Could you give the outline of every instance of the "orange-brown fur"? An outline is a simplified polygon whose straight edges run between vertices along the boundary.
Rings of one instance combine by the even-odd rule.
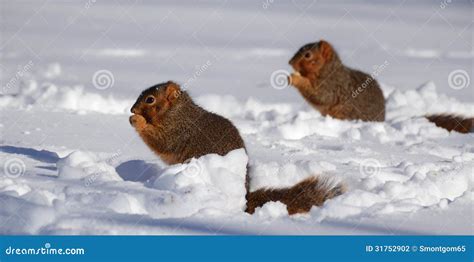
[[[381,90],[376,80],[369,75],[357,70],[352,69],[344,66],[335,50],[328,42],[322,40],[315,43],[311,43],[301,47],[289,62],[289,63],[297,73],[293,73],[290,78],[291,84],[296,87],[305,99],[323,115],[329,115],[335,118],[352,120],[357,119],[368,121],[384,121],[385,117],[385,101]]]
[[[129,120],[145,143],[165,162],[169,164],[182,163],[191,158],[213,153],[224,155],[235,149],[245,148],[244,143],[237,129],[228,119],[207,111],[195,104],[187,93],[181,89],[175,82],[169,82],[153,86],[142,92],[131,109],[132,115]],[[313,205],[321,205],[325,200],[336,196],[343,191],[341,185],[330,186],[327,182],[313,178],[305,180],[290,188],[274,189],[260,189],[254,192],[249,191],[250,178],[247,172],[245,185],[247,192],[247,207],[246,212],[251,213],[268,201],[281,201],[286,204],[289,214],[308,212]],[[151,96],[154,103],[146,103]]]
[[[260,189],[253,192],[249,193],[250,197],[248,197],[246,213],[254,213],[256,208],[263,206],[266,202],[273,201],[279,201],[283,203],[287,206],[287,210],[290,215],[298,213],[305,213],[310,211],[313,206],[321,206],[327,199],[331,199],[345,192],[345,188],[340,184],[332,186],[326,181],[322,181],[317,178],[313,177],[302,181],[290,188],[276,189]]]
[[[468,133],[473,129],[474,125],[474,118],[466,118],[458,116],[450,115],[445,115],[441,114],[443,115],[434,115],[426,116],[427,119],[432,122],[436,124],[436,126],[441,127],[448,130],[449,131],[456,131],[462,133]]]

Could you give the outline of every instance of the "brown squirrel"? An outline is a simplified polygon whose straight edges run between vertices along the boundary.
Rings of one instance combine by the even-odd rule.
[[[150,87],[142,92],[131,109],[132,115],[129,119],[130,123],[149,147],[167,164],[183,163],[190,158],[197,157],[212,153],[224,155],[235,149],[245,148],[244,142],[235,126],[227,119],[221,116],[207,111],[195,104],[186,91],[181,90],[178,84],[170,81]],[[272,189],[260,189],[253,192],[249,192],[249,176],[247,167],[246,183],[245,181],[247,206],[245,211],[252,214],[256,208],[270,201],[280,201],[287,205],[288,214],[308,212],[313,205],[319,206],[323,204],[325,200],[343,193],[344,188],[341,184],[331,185],[325,180],[310,178],[303,181],[290,188]]]
[[[295,71],[289,78],[289,82],[296,87],[303,97],[323,115],[329,115],[335,118],[351,120],[358,119],[365,121],[384,121],[385,117],[385,99],[377,81],[371,76],[365,73],[344,66],[337,53],[334,49],[327,41],[321,40],[321,41],[307,44],[300,48],[290,60],[289,63]],[[474,125],[474,118],[467,119],[462,117],[449,115],[432,115],[425,117],[431,122],[450,131],[453,130],[467,134]]]
[[[385,117],[385,103],[383,94],[377,82],[369,75],[359,71],[344,66],[338,55],[333,48],[328,42],[321,40],[320,42],[303,45],[289,62],[296,73],[291,74],[290,81],[298,90],[308,102],[324,115],[329,115],[335,118],[352,120],[357,119],[368,121],[384,121]],[[363,90],[358,94],[357,89]]]
[[[170,164],[182,163],[191,158],[213,153],[224,155],[235,149],[244,148],[244,143],[236,127],[228,120],[216,114],[206,111],[194,103],[191,98],[186,92],[182,91],[176,83],[169,81],[169,82],[153,86],[143,91],[131,109],[132,115],[129,120],[131,124],[136,130],[143,140],[165,163]]]

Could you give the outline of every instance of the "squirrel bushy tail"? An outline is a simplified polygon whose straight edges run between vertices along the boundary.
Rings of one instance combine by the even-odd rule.
[[[459,116],[443,114],[438,114],[440,115],[431,115],[425,116],[429,121],[434,123],[437,126],[448,130],[449,131],[454,131],[452,130],[462,133],[469,133],[470,131],[474,126],[474,118],[467,118]]]
[[[312,177],[304,180],[291,187],[278,189],[264,188],[251,192],[247,191],[247,205],[246,212],[253,214],[256,208],[262,206],[266,203],[272,201],[279,201],[283,203],[287,206],[287,210],[290,215],[298,213],[304,213],[309,212],[312,206],[320,206],[327,200],[342,194],[345,192],[345,188],[343,184],[334,182],[326,178]]]

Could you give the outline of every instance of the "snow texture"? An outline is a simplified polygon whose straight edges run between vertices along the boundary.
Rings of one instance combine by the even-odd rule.
[[[368,2],[276,2],[205,2],[198,6],[176,2],[123,4],[94,2],[87,3],[3,3],[0,76],[2,91],[0,95],[0,234],[472,234],[473,209],[474,133],[461,134],[440,129],[423,117],[429,114],[448,113],[474,117],[474,94],[471,80],[473,60],[469,3],[450,3],[442,7],[438,3]],[[166,80],[174,80],[181,84],[202,107],[229,118],[237,127],[245,141],[248,154],[241,148],[223,156],[211,154],[168,167],[148,149],[128,123],[129,110],[142,89]],[[291,71],[286,62],[302,44],[323,38],[332,42],[347,65],[370,73],[379,68],[377,77],[386,99],[386,121],[380,123],[340,120],[322,116],[305,102],[293,87],[273,88],[270,77],[277,69]],[[270,201],[251,215],[244,212],[246,163],[250,164],[251,190],[266,187],[287,187],[314,175],[345,184],[347,192],[302,215],[288,216],[284,203]],[[461,70],[469,73],[463,87],[450,80],[450,74]],[[304,28],[314,28],[310,35]]]

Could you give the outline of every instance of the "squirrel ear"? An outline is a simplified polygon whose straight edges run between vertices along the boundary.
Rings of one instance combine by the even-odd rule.
[[[171,81],[168,81],[168,84],[166,88],[166,97],[169,102],[172,102],[178,98],[181,93],[181,91],[179,85]]]
[[[327,60],[329,60],[332,56],[333,52],[334,52],[332,47],[328,42],[324,40],[320,40],[319,43],[319,50],[322,56]]]

